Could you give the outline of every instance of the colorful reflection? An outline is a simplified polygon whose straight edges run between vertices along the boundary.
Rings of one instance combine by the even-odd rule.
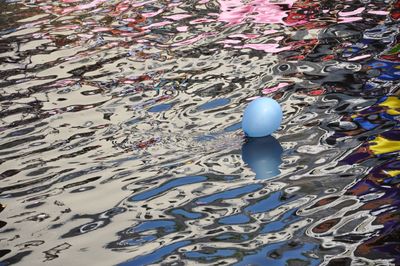
[[[398,119],[400,112],[399,83],[399,35],[400,1],[256,0],[143,1],[17,0],[0,2],[0,135],[0,193],[2,264],[38,264],[44,261],[62,265],[99,263],[109,265],[187,264],[244,265],[399,265],[399,167],[400,133]],[[270,96],[280,102],[285,112],[282,127],[273,137],[246,140],[240,130],[241,113],[248,101],[263,95]]]

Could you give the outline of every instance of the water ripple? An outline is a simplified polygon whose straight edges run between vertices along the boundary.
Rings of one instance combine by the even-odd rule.
[[[398,39],[399,1],[303,1],[287,0],[269,1],[209,0],[191,1],[17,0],[0,2],[0,166],[1,258],[3,264],[31,265],[43,262],[61,264],[145,265],[149,264],[188,265],[396,265],[400,263],[398,243],[399,185],[400,165],[398,161],[400,134],[398,123],[400,104],[398,89],[399,47]],[[241,131],[241,114],[247,103],[258,96],[272,97],[282,105],[284,118],[281,128],[272,137],[248,140]]]

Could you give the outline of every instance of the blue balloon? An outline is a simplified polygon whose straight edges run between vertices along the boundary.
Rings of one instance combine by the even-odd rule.
[[[242,126],[243,130],[247,136],[252,137],[262,137],[270,135],[279,128],[282,121],[282,116],[283,116],[281,108],[278,102],[270,98],[262,97],[263,98],[258,98],[251,102],[246,108],[243,115],[242,122]]]
[[[256,175],[256,179],[269,179],[274,177],[280,174],[279,166],[281,165],[282,161],[282,157],[283,149],[280,144],[278,140],[271,136],[260,138],[247,138],[245,142],[242,147],[242,159],[252,170]]]

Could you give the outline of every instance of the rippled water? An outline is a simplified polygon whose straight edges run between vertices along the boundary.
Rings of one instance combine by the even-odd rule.
[[[0,255],[3,264],[34,265],[42,263],[54,265],[140,265],[155,264],[178,265],[400,265],[399,187],[400,167],[399,91],[400,65],[400,0],[321,1],[305,0],[220,0],[160,1],[0,0],[0,201]],[[271,137],[246,140],[240,128],[241,113],[249,100],[263,95],[275,98],[283,107],[284,119],[281,129]]]

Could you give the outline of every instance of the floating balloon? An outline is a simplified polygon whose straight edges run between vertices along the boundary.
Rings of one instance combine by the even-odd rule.
[[[283,149],[280,144],[278,140],[271,136],[260,138],[247,138],[246,142],[242,145],[242,159],[252,170],[256,175],[256,179],[268,179],[276,176],[280,174],[279,166],[282,162],[281,156],[282,158]]]
[[[263,97],[255,100],[250,103],[246,108],[243,115],[242,122],[242,126],[243,130],[247,136],[252,137],[262,137],[267,136],[271,134],[279,128],[282,121],[282,111],[279,103],[274,100],[270,98]]]

